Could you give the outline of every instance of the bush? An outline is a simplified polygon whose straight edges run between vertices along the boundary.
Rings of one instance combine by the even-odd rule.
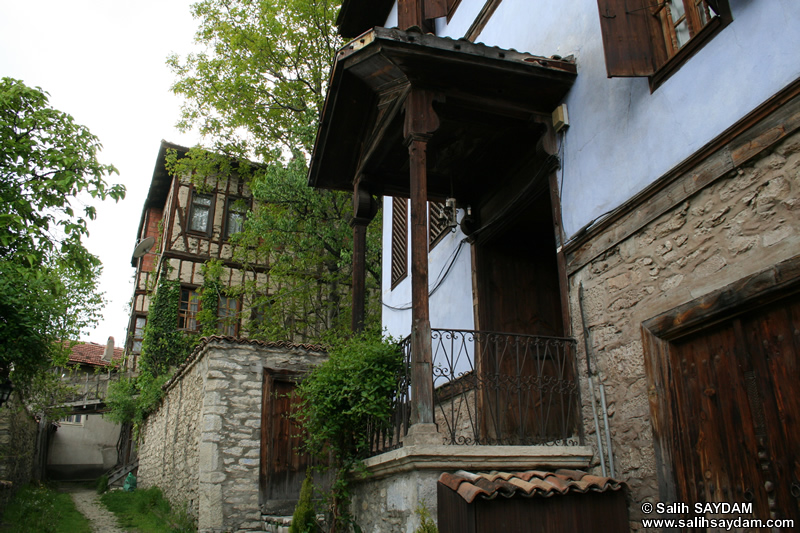
[[[294,511],[291,525],[289,529],[289,533],[313,533],[319,530],[312,499],[313,495],[313,484],[310,472],[303,482],[300,493],[299,499]]]
[[[369,451],[370,430],[380,430],[390,424],[396,390],[397,375],[403,364],[402,352],[392,340],[363,334],[351,339],[343,341],[329,351],[329,359],[311,372],[298,388],[300,402],[297,417],[304,429],[304,444],[310,453],[322,459],[324,464],[335,471],[329,502],[330,526],[332,532],[346,531],[355,526],[349,513],[351,471],[360,465],[360,461]]]
[[[390,423],[398,373],[404,361],[398,345],[391,340],[362,335],[342,342],[330,350],[328,360],[313,370],[301,384],[298,390],[301,400],[298,417],[306,432],[306,445],[311,453],[324,458],[329,452],[333,454],[335,462],[349,463],[365,456],[369,448],[369,428],[386,427]]]

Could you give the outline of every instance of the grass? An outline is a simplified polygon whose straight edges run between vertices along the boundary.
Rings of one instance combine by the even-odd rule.
[[[162,491],[155,486],[148,489],[138,489],[132,492],[116,490],[108,492],[101,496],[102,503],[115,514],[121,527],[135,529],[142,533],[193,533],[197,531],[193,519],[183,510],[173,511],[169,503],[163,496]]]
[[[46,486],[35,486],[31,485],[22,488],[9,503],[0,523],[0,532],[29,533],[91,533],[90,523],[76,508],[70,495],[66,493],[60,493]]]

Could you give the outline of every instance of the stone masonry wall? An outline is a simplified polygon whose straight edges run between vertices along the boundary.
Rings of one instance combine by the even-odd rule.
[[[177,383],[167,391],[159,408],[148,416],[140,432],[138,482],[141,487],[159,486],[174,506],[187,506],[188,510],[194,517],[198,517],[200,508],[199,487],[199,449],[201,429],[201,412],[207,363],[201,359],[193,364]]]
[[[416,511],[424,505],[436,520],[437,508],[436,484],[441,471],[411,471],[403,474],[398,474],[379,480],[371,480],[367,478],[364,482],[355,484],[352,491],[352,512],[359,526],[364,533],[412,533],[420,524],[420,519]]]
[[[143,432],[144,437],[140,455],[140,475],[143,486],[158,485],[172,502],[190,501],[190,509],[197,518],[199,532],[222,532],[244,530],[258,530],[262,528],[259,500],[259,472],[261,445],[262,383],[264,369],[304,373],[323,360],[325,354],[317,349],[280,343],[269,343],[213,337],[192,354],[193,359],[169,383],[166,397],[159,410],[149,416]]]
[[[14,392],[6,404],[0,407],[0,481],[7,482],[0,485],[0,511],[2,511],[10,496],[18,489],[32,480],[35,455],[35,448],[38,425],[19,400],[19,396]]]
[[[579,348],[577,366],[581,380],[584,425],[588,442],[597,450],[587,377],[579,294],[580,284],[584,287],[584,307],[593,359],[593,372],[605,386],[617,477],[628,483],[633,501],[630,507],[632,527],[637,529],[641,501],[658,502],[656,468],[640,325],[643,321],[796,255],[800,250],[800,133],[795,133],[745,166],[714,182],[572,274],[569,279],[571,314]]]

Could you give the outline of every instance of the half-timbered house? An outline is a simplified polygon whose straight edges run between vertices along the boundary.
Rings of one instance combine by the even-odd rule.
[[[237,287],[248,283],[267,288],[266,260],[260,260],[252,252],[245,270],[240,255],[236,256],[231,237],[241,230],[247,213],[252,207],[252,194],[245,180],[234,171],[226,175],[214,174],[200,177],[185,173],[172,174],[167,168],[168,151],[173,150],[178,157],[184,157],[190,149],[162,141],[158,154],[149,190],[142,212],[136,243],[141,243],[150,238],[154,244],[132,259],[132,265],[136,268],[134,293],[126,349],[133,366],[140,352],[152,292],[160,275],[165,274],[171,279],[179,279],[182,285],[177,329],[196,332],[200,327],[196,317],[200,304],[197,291],[203,282],[201,266],[209,260],[220,260],[224,267],[219,281],[226,287]],[[218,334],[226,336],[246,336],[245,325],[253,315],[253,309],[240,297],[221,294],[216,312],[219,319]]]
[[[518,0],[344,0],[337,23],[343,36],[353,39],[337,53],[309,173],[309,185],[353,192],[356,220],[370,195],[384,198],[383,325],[394,336],[406,337],[410,372],[399,391],[411,414],[398,413],[397,435],[389,435],[366,465],[374,475],[357,492],[355,509],[364,530],[402,531],[412,523],[418,501],[436,507],[435,481],[442,472],[580,467],[627,483],[630,529],[642,529],[644,503],[747,503],[753,508],[729,518],[800,521],[800,298],[800,31],[800,3],[781,0],[569,0],[541,3]],[[438,509],[441,531],[455,531],[446,509]]]

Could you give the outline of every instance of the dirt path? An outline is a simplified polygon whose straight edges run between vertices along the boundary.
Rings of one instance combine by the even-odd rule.
[[[99,501],[99,497],[95,490],[74,486],[69,486],[62,489],[66,492],[70,493],[75,503],[77,510],[90,520],[92,528],[95,533],[126,533],[126,531],[118,527],[115,516]]]

